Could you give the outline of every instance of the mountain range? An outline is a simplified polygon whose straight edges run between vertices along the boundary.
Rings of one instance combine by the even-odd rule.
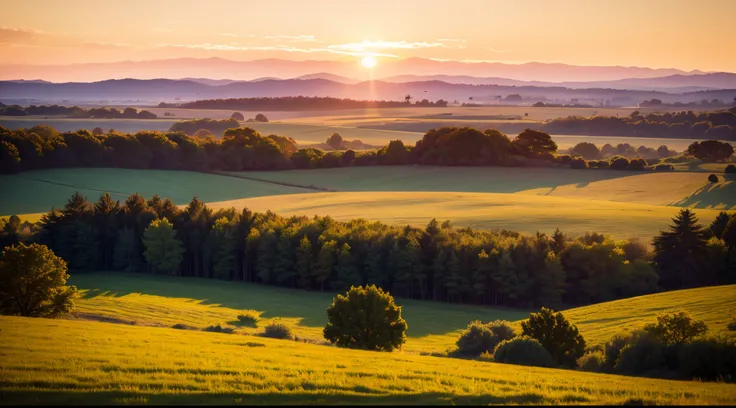
[[[407,75],[427,76],[432,75],[466,76],[481,78],[502,78],[519,81],[568,82],[612,81],[633,78],[653,78],[680,75],[685,76],[706,74],[698,70],[689,71],[640,67],[602,66],[580,66],[558,63],[531,62],[522,64],[480,61],[447,61],[422,58],[390,59],[379,59],[379,63],[372,69],[364,68],[356,58],[333,60],[312,60],[302,61],[279,59],[264,59],[248,61],[238,61],[219,58],[180,58],[172,59],[102,63],[86,63],[63,65],[40,65],[0,64],[0,80],[23,79],[38,79],[55,82],[85,82],[129,78],[147,79],[164,78],[206,78],[212,80],[229,79],[233,81],[253,80],[259,78],[292,78],[320,73],[349,78],[359,81]]]

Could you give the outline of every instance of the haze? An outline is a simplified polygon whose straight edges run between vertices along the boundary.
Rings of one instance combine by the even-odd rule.
[[[135,0],[123,2],[103,2],[88,0],[67,1],[61,8],[56,1],[19,2],[2,0],[0,6],[0,64],[23,64],[48,65],[189,57],[200,58],[218,57],[234,60],[274,58],[296,60],[356,60],[372,54],[380,64],[388,61],[412,57],[459,61],[487,61],[511,63],[536,62],[557,62],[576,65],[626,66],[736,72],[736,53],[728,52],[733,49],[733,22],[736,15],[736,2],[728,0],[691,1],[685,0],[614,1],[596,2],[571,0],[552,2],[538,0],[516,1],[460,0],[448,3],[409,0],[403,1],[378,0],[369,2],[322,0],[312,2],[215,0],[202,3],[163,0],[154,2]]]

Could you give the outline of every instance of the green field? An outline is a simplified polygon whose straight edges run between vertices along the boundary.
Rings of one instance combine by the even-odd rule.
[[[258,309],[266,320],[279,317],[294,328],[297,335],[317,341],[331,296],[326,294],[210,280],[123,274],[75,275],[71,281],[82,289],[74,318],[87,321],[0,317],[2,363],[0,367],[0,388],[4,403],[181,403],[186,404],[243,403],[506,404],[619,404],[634,400],[659,404],[736,404],[736,384],[671,381],[516,366],[427,356],[417,352],[447,349],[453,345],[459,329],[473,319],[524,319],[526,312],[399,300],[409,327],[409,339],[403,352],[379,353],[340,349],[323,345],[258,337],[259,328],[239,328],[234,335],[168,328],[171,324],[183,323],[200,328],[215,322],[231,324],[240,308]],[[720,331],[736,307],[735,285],[672,292],[595,305],[566,312],[592,345],[605,340],[610,334],[651,321],[658,312],[687,307],[697,319],[705,319],[713,331]]]

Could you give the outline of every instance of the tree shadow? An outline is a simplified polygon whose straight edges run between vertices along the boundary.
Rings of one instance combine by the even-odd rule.
[[[674,202],[669,205],[673,206],[701,208],[704,209],[718,209],[727,210],[736,209],[736,180],[729,177],[726,181],[722,181],[718,183],[710,183],[700,188],[689,196],[679,201]]]

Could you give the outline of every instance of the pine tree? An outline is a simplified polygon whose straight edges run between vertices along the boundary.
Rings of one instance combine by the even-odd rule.
[[[274,269],[275,278],[278,283],[286,286],[293,287],[295,283],[297,275],[296,265],[294,257],[294,251],[292,247],[290,235],[286,232],[282,232],[281,236],[276,247],[277,257],[276,263]]]
[[[112,266],[113,260],[113,254],[115,246],[115,242],[118,236],[119,224],[118,219],[121,209],[119,201],[114,201],[109,193],[104,193],[94,205],[93,214],[94,212],[94,223],[96,228],[99,233],[99,246],[101,254],[101,261],[103,268],[108,269]]]
[[[728,224],[732,217],[722,210],[716,217],[711,224],[709,228],[713,235],[717,238],[722,238],[724,232]]]
[[[167,219],[155,219],[145,231],[143,236],[144,254],[146,261],[158,272],[174,275],[178,275],[184,251],[183,243],[176,236],[176,232],[173,228],[173,226]]]
[[[678,289],[692,287],[699,283],[699,276],[703,263],[707,256],[706,241],[702,225],[698,224],[698,220],[693,212],[688,209],[683,209],[673,220],[674,225],[670,225],[670,231],[660,233],[653,241],[655,254],[654,259],[658,266],[660,277],[660,285],[666,289]]]
[[[141,247],[139,239],[132,228],[124,227],[119,231],[113,254],[113,267],[117,270],[135,271],[139,269],[142,262],[141,257]]]

